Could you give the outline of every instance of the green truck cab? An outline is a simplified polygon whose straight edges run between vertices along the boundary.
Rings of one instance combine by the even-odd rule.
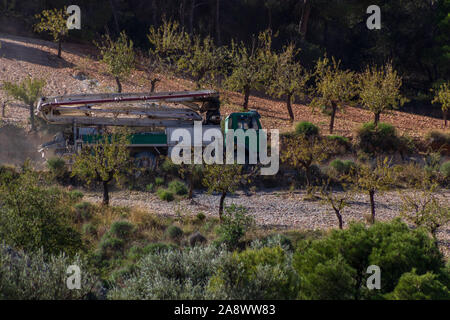
[[[235,131],[241,129],[246,133],[250,129],[254,129],[256,133],[256,143],[250,143],[250,138],[247,134],[245,137],[245,148],[252,151],[259,152],[259,135],[265,133],[261,130],[262,126],[260,121],[261,115],[256,111],[252,111],[246,112],[238,112],[232,113],[226,117],[225,121],[224,130],[224,144],[226,140],[225,138],[227,134],[231,129]],[[237,137],[235,137],[235,148],[237,144]]]

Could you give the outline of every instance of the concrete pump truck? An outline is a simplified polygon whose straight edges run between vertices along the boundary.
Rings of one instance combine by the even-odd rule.
[[[106,127],[117,126],[132,128],[129,146],[131,156],[135,158],[137,166],[141,167],[156,168],[159,155],[169,155],[171,148],[177,143],[170,140],[171,132],[179,127],[193,130],[195,121],[201,121],[204,128],[221,127],[220,102],[218,92],[211,90],[193,91],[146,93],[110,93],[69,95],[50,97],[42,97],[38,102],[36,114],[51,124],[62,125],[65,129],[55,135],[52,141],[42,144],[39,150],[44,158],[47,151],[52,150],[59,156],[65,156],[79,152],[84,147],[95,142],[98,137],[105,133]],[[224,134],[230,129],[255,129],[258,135],[261,128],[260,115],[255,111],[232,113],[226,117],[224,125]]]

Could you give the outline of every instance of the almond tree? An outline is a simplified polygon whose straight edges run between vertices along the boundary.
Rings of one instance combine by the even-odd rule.
[[[194,36],[190,41],[186,51],[183,55],[181,55],[177,61],[177,66],[178,70],[187,72],[193,76],[198,89],[203,84],[212,82],[222,72],[226,55],[226,50],[222,47],[216,47],[212,38],[208,36],[202,40],[200,36]]]
[[[346,104],[350,103],[355,94],[356,86],[355,76],[353,72],[340,69],[340,61],[336,61],[333,57],[331,61],[326,57],[317,61],[314,75],[316,79],[316,85],[313,93],[317,96],[312,100],[311,105],[313,107],[321,107],[323,106],[331,108],[331,115],[329,127],[329,133],[332,134],[334,126],[335,118],[337,111],[344,108]]]
[[[444,121],[444,125],[446,128],[447,124],[447,117],[448,111],[450,107],[450,81],[447,82],[442,84],[438,90],[436,91],[435,96],[432,102],[433,103],[440,103],[443,114]]]
[[[74,162],[72,166],[72,176],[78,176],[86,180],[88,184],[96,181],[102,183],[103,189],[103,205],[109,205],[109,183],[114,179],[118,180],[122,176],[132,171],[132,163],[128,148],[129,140],[127,132],[123,130],[117,133],[109,134],[106,131],[102,136],[98,136],[93,143],[84,147],[79,154],[77,154],[73,157]]]
[[[393,66],[389,63],[382,67],[372,66],[374,67],[367,67],[365,71],[359,76],[358,86],[360,99],[360,103],[374,114],[374,123],[376,127],[380,120],[380,115],[388,110],[400,108],[408,100],[400,94],[400,89],[402,85],[402,79],[393,68]]]
[[[433,185],[432,187],[419,192],[415,189],[411,194],[401,193],[401,197],[403,202],[401,210],[401,215],[408,221],[419,227],[425,227],[435,239],[437,231],[440,227],[450,222],[450,207],[442,204],[434,193],[437,186]]]
[[[244,96],[243,109],[248,111],[248,106],[251,90],[258,90],[263,88],[268,79],[268,73],[273,60],[273,56],[271,52],[271,33],[268,31],[264,31],[258,37],[258,41],[253,39],[251,47],[247,47],[242,41],[239,45],[233,41],[229,53],[231,61],[231,72],[227,77],[224,84],[225,88],[242,93]]]
[[[39,14],[34,17],[41,20],[36,24],[34,26],[34,30],[37,32],[48,32],[52,35],[54,42],[58,42],[58,57],[61,58],[62,44],[63,39],[67,36],[69,30],[67,27],[67,20],[69,16],[66,11],[67,9],[65,6],[64,9],[59,9],[44,10]]]
[[[304,96],[306,89],[306,84],[310,77],[309,73],[306,70],[300,63],[295,61],[298,51],[292,43],[284,48],[283,52],[276,56],[274,73],[267,89],[267,91],[270,95],[275,96],[280,98],[283,97],[286,99],[286,105],[291,121],[294,121],[294,114],[292,108],[292,104],[295,100],[295,98]]]
[[[371,213],[371,223],[375,223],[375,196],[377,193],[381,193],[387,190],[394,180],[394,172],[389,163],[388,158],[386,158],[383,160],[377,159],[376,166],[366,165],[360,165],[354,177],[354,187],[368,194],[370,203]]]
[[[243,177],[242,172],[242,165],[234,164],[214,164],[210,165],[206,165],[205,167],[203,183],[208,189],[208,193],[217,192],[220,194],[219,211],[219,220],[222,221],[222,217],[225,199],[228,193],[232,193],[236,191]]]
[[[30,114],[30,118],[31,128],[32,131],[36,130],[34,119],[34,108],[37,101],[42,95],[42,90],[46,83],[44,79],[32,79],[31,77],[27,77],[19,84],[14,84],[10,82],[5,81],[3,84],[2,90],[6,92],[10,96],[23,102],[28,106]]]
[[[157,28],[151,26],[147,35],[147,38],[151,46],[149,53],[151,58],[157,65],[159,67],[167,72],[167,70],[172,71],[176,65],[179,58],[187,51],[190,44],[190,37],[180,26],[176,21],[164,20],[162,25]]]
[[[331,206],[338,220],[339,229],[343,229],[343,221],[342,212],[345,208],[349,206],[349,202],[353,199],[353,192],[344,190],[345,191],[341,193],[337,193],[333,191],[333,188],[329,185],[331,181],[327,181],[329,182],[319,190],[321,194],[324,199],[322,202]]]
[[[310,137],[301,135],[292,138],[288,138],[286,142],[284,143],[280,159],[297,170],[304,170],[305,172],[307,188],[308,193],[311,193],[311,185],[312,181],[311,172],[311,168],[314,164],[318,164],[327,159],[334,145],[327,139],[322,139],[318,136],[315,135]]]
[[[122,92],[122,88],[121,81],[128,77],[134,68],[135,58],[135,54],[133,48],[133,44],[132,40],[128,38],[125,32],[121,32],[118,39],[114,42],[109,35],[104,36],[101,43],[94,43],[100,50],[102,57],[102,62],[105,64],[107,73],[114,77],[117,85],[117,91],[118,93]]]

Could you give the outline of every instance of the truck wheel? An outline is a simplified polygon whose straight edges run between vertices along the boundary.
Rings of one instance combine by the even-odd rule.
[[[157,157],[154,153],[146,151],[135,154],[134,159],[135,157],[135,163],[136,167],[144,169],[153,170],[157,169],[156,168],[157,162]]]

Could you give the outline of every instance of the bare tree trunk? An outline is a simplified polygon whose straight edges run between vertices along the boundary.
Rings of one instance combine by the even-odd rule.
[[[221,44],[221,36],[220,19],[220,0],[216,0],[216,29],[217,45],[220,46]]]
[[[447,127],[447,122],[448,112],[446,109],[444,112],[443,110],[444,125],[444,127]]]
[[[291,103],[292,94],[288,94],[290,95],[287,95],[286,99],[288,114],[289,112],[290,119],[293,123],[294,119],[294,116],[292,108]]]
[[[2,104],[2,118],[5,118],[6,117],[5,112],[7,101],[4,101]]]
[[[335,208],[334,211],[335,209],[335,213],[338,219],[339,225],[339,229],[341,229],[342,231],[343,227],[343,221],[342,216],[339,210]]]
[[[102,204],[108,206],[109,204],[109,196],[108,181],[103,181],[103,200]]]
[[[156,83],[160,81],[160,79],[159,78],[155,78],[151,80],[151,92],[153,93],[155,91]]]
[[[62,41],[61,37],[58,41],[58,58],[61,58],[62,48]]]
[[[222,218],[224,205],[224,201],[227,193],[226,192],[222,192],[220,199],[219,208],[219,221],[222,222]]]
[[[244,110],[248,110],[249,97],[250,93],[250,88],[249,86],[245,86],[244,89],[244,101],[243,106]]]
[[[119,77],[116,76],[115,79],[117,86],[117,92],[120,93],[122,92],[122,87]]]
[[[308,27],[308,23],[311,10],[311,4],[309,0],[303,0],[303,6],[302,15],[300,23],[300,32],[302,40],[305,40],[306,38]]]
[[[336,113],[337,109],[337,104],[333,102],[332,103],[332,110],[330,122],[329,129],[329,133],[331,134],[333,133],[335,118]]]
[[[375,201],[374,199],[375,191],[371,190],[369,192],[370,201],[371,211],[371,219],[372,219],[371,223],[375,223]]]
[[[379,122],[380,122],[380,113],[378,112],[374,114],[374,123],[375,127],[377,127]]]

